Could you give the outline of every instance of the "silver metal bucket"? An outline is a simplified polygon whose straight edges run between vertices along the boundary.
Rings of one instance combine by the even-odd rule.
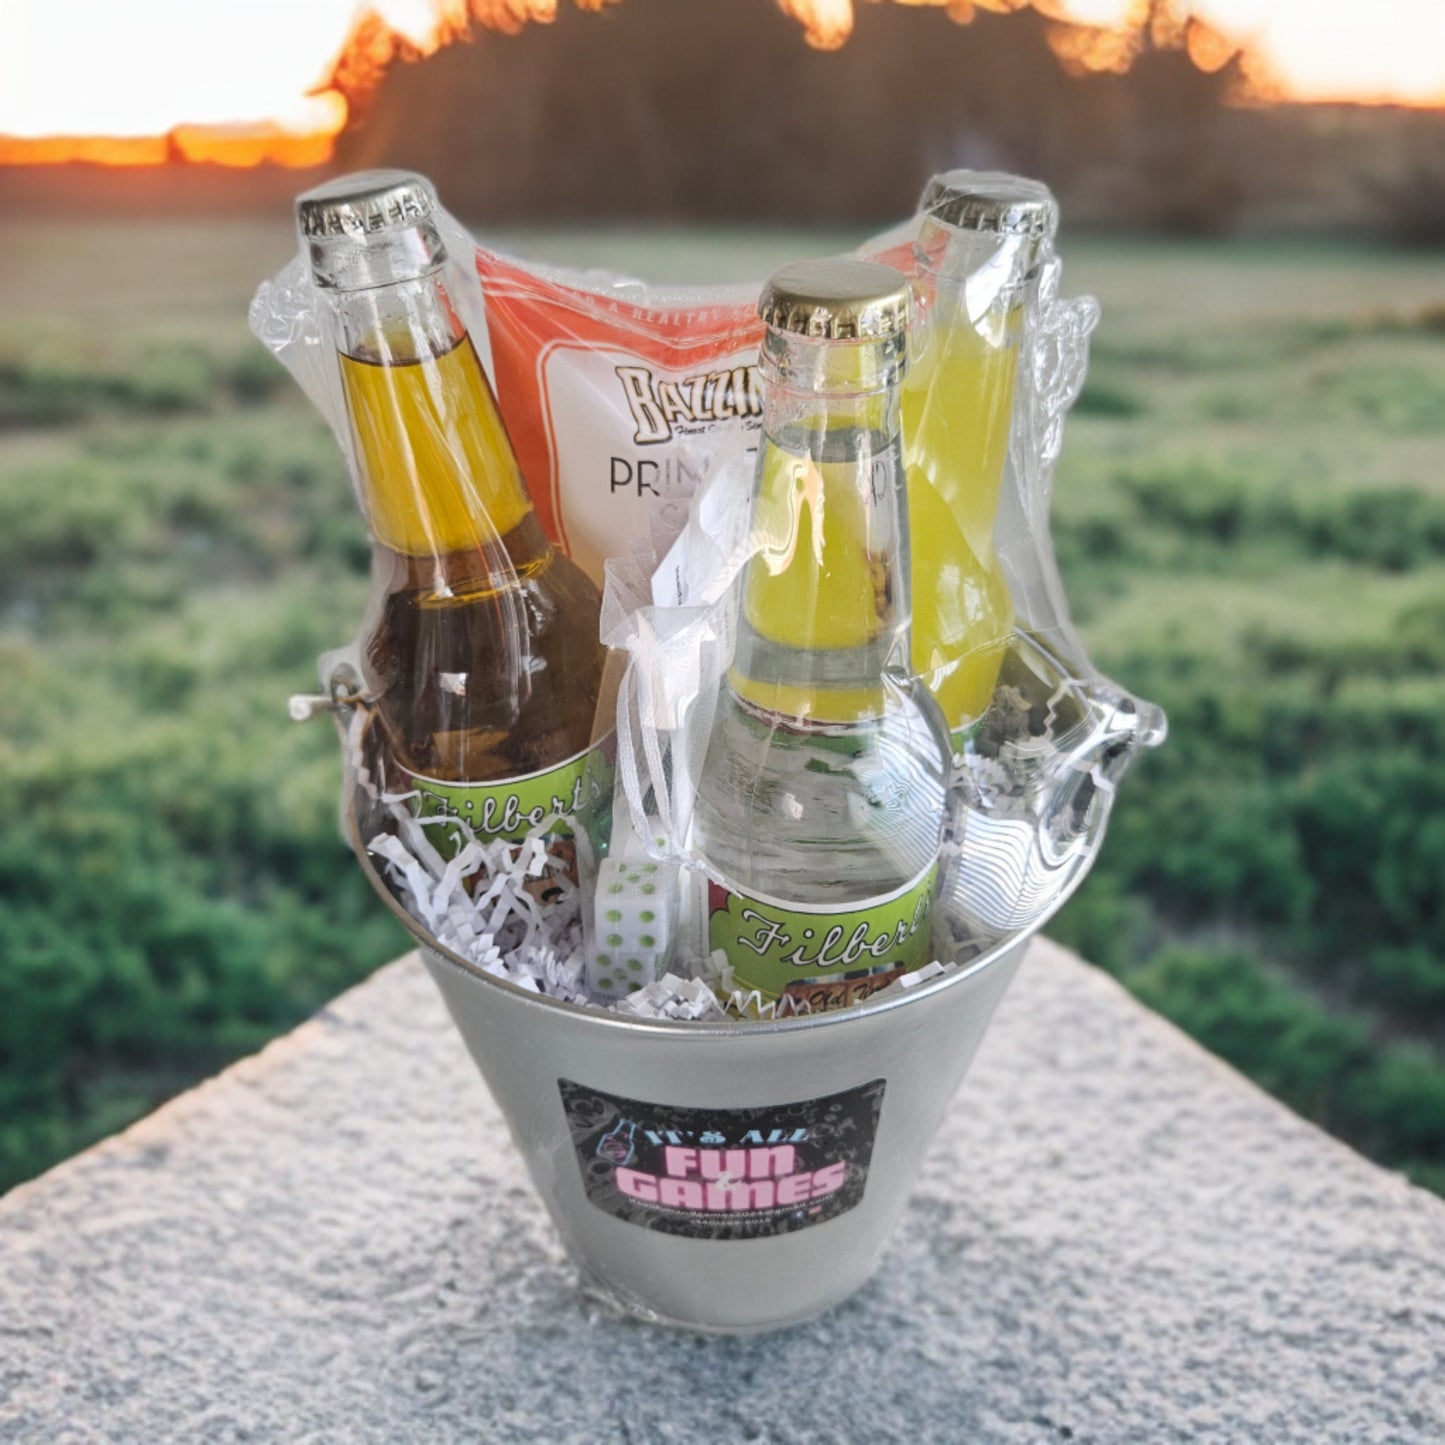
[[[909,1195],[931,1140],[1034,933],[1062,906],[1086,874],[1102,840],[1115,789],[1133,756],[1164,739],[1163,713],[1106,685],[1081,692],[1045,646],[1021,634],[1009,687],[1033,721],[1026,731],[997,739],[983,781],[1005,777],[1010,788],[990,794],[970,775],[960,784],[970,797],[965,852],[955,850],[940,882],[933,946],[959,965],[954,972],[832,1012],[760,1023],[651,1022],[543,997],[487,973],[434,940],[394,897],[363,843],[387,822],[353,771],[348,776],[345,827],[368,879],[411,935],[505,1118],[537,1189],[590,1290],[641,1318],[700,1330],[738,1332],[777,1328],[808,1318],[846,1297],[868,1278]],[[333,674],[329,697],[300,701],[330,706],[342,721],[355,700],[355,673]]]
[[[347,811],[350,838],[373,885],[413,936],[458,1028],[502,1111],[535,1185],[589,1291],[646,1320],[708,1331],[745,1332],[778,1328],[809,1318],[849,1295],[868,1278],[911,1191],[931,1140],[1042,917],[966,966],[907,992],[835,1012],[756,1024],[644,1021],[539,996],[489,975],[432,940],[395,900],[364,850],[353,807]],[[1093,847],[1083,850],[1057,906],[1087,870]]]
[[[550,1002],[455,967],[452,960],[424,946],[422,955],[500,1107],[559,1233],[593,1290],[646,1319],[713,1331],[750,1331],[781,1327],[807,1318],[848,1296],[868,1278],[909,1195],[933,1135],[1023,954],[1023,940],[921,996],[780,1023],[715,1025],[637,1021]],[[821,1150],[801,1161],[804,1140],[793,1150],[814,1180],[842,1154],[860,1194],[853,1207],[809,1226],[810,1196],[795,1209],[762,1211],[754,1224],[778,1230],[753,1237],[707,1236],[714,1210],[678,1210],[675,1221],[697,1231],[692,1237],[656,1227],[656,1218],[628,1219],[608,1211],[588,1189],[588,1170],[598,1147],[595,1130],[577,1131],[564,1103],[563,1081],[579,1086],[570,1098],[628,1100],[616,1116],[654,1133],[669,1129],[683,1137],[690,1179],[707,1199],[697,1138],[723,1136],[713,1153],[778,1154],[776,1146],[729,1151],[721,1145],[750,1137],[790,1139],[841,1106],[853,1139],[836,1132]],[[603,1140],[620,1125],[605,1112],[596,1121]],[[733,1192],[746,1205],[769,1196],[753,1189]],[[731,1113],[735,1129],[707,1127]],[[638,1162],[657,1161],[656,1146]]]

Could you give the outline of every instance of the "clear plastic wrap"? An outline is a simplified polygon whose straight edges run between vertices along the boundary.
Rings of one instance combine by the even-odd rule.
[[[753,484],[764,409],[756,287],[658,288],[627,278],[533,266],[479,247],[438,207],[431,216],[446,253],[442,273],[546,532],[606,584],[598,624],[610,661],[595,724],[571,755],[577,786],[552,809],[519,808],[510,851],[490,848],[498,835],[458,827],[456,793],[442,789],[434,820],[416,816],[417,777],[386,775],[385,727],[351,725],[350,801],[382,866],[427,936],[497,976],[560,998],[689,1017],[698,977],[736,1014],[770,1015],[813,1004],[735,977],[708,929],[718,890],[739,882],[697,820],[697,803],[728,760],[716,732],[747,621],[747,578],[799,544],[800,509],[778,530],[778,509],[754,506]],[[820,1000],[827,1007],[917,981],[919,964],[955,966],[1039,925],[1078,882],[1099,845],[1118,779],[1138,750],[1163,739],[1163,715],[1097,673],[1072,625],[1049,534],[1049,501],[1066,412],[1081,389],[1097,304],[1061,295],[1052,199],[1036,182],[958,171],[934,180],[915,218],[860,247],[860,255],[904,271],[913,297],[900,395],[913,598],[912,654],[891,657],[888,674],[925,683],[941,717],[950,781],[936,856],[930,947],[898,972]],[[359,478],[357,434],[338,373],[336,308],[303,256],[257,293],[251,324],[329,419]],[[507,598],[523,595],[526,569],[509,565],[495,520],[473,537]],[[570,864],[514,845],[561,827],[575,833],[582,890],[573,889]],[[499,607],[505,680],[532,676],[517,660],[523,627]],[[541,892],[572,911],[544,929],[514,894]],[[878,549],[866,549],[836,576],[877,581]],[[428,857],[423,843],[449,828],[454,843]],[[374,615],[353,658],[364,675]],[[784,589],[767,606],[789,613],[801,604]],[[323,660],[323,688],[336,694],[333,661]],[[516,875],[498,894],[495,879],[505,865]],[[528,867],[549,875],[540,890]]]

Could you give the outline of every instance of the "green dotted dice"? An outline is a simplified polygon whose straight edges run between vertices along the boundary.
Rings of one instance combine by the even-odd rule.
[[[588,960],[588,982],[595,995],[608,999],[623,997],[666,973],[676,927],[680,890],[680,875],[676,866],[614,859],[605,859],[599,870],[595,897],[593,938],[596,951]]]

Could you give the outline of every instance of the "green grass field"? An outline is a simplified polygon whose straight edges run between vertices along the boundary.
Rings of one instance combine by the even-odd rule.
[[[1105,305],[1088,387],[1070,424],[1056,492],[1057,545],[1081,626],[1103,670],[1169,710],[1173,736],[1128,779],[1097,871],[1052,930],[1288,1102],[1381,1160],[1445,1190],[1445,467],[1445,258],[1339,248],[1084,241],[1065,244],[1067,291],[1092,290]],[[271,224],[5,224],[0,295],[0,1184],[28,1177],[262,1042],[407,945],[367,891],[336,830],[337,750],[328,727],[287,722],[286,695],[312,688],[314,655],[351,635],[365,598],[365,540],[330,433],[244,330],[246,300],[291,247],[283,219]],[[507,236],[514,250],[681,279],[744,279],[851,237],[714,233]]]

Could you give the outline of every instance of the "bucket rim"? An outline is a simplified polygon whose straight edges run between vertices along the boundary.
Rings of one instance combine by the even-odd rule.
[[[593,1025],[636,1034],[736,1040],[753,1036],[771,1037],[838,1025],[907,1006],[973,978],[1015,953],[1046,925],[1073,895],[1088,874],[1098,854],[1111,808],[1104,806],[1090,822],[1072,866],[1072,874],[1045,911],[1025,928],[1011,932],[971,962],[905,991],[886,991],[846,1008],[769,1020],[712,1020],[650,1019],[621,1014],[593,1005],[576,1003],[533,991],[498,977],[434,939],[391,893],[361,839],[354,795],[349,789],[344,814],[344,832],[369,884],[425,954],[492,988],[502,990],[516,1002],[563,1014],[584,1026]]]

